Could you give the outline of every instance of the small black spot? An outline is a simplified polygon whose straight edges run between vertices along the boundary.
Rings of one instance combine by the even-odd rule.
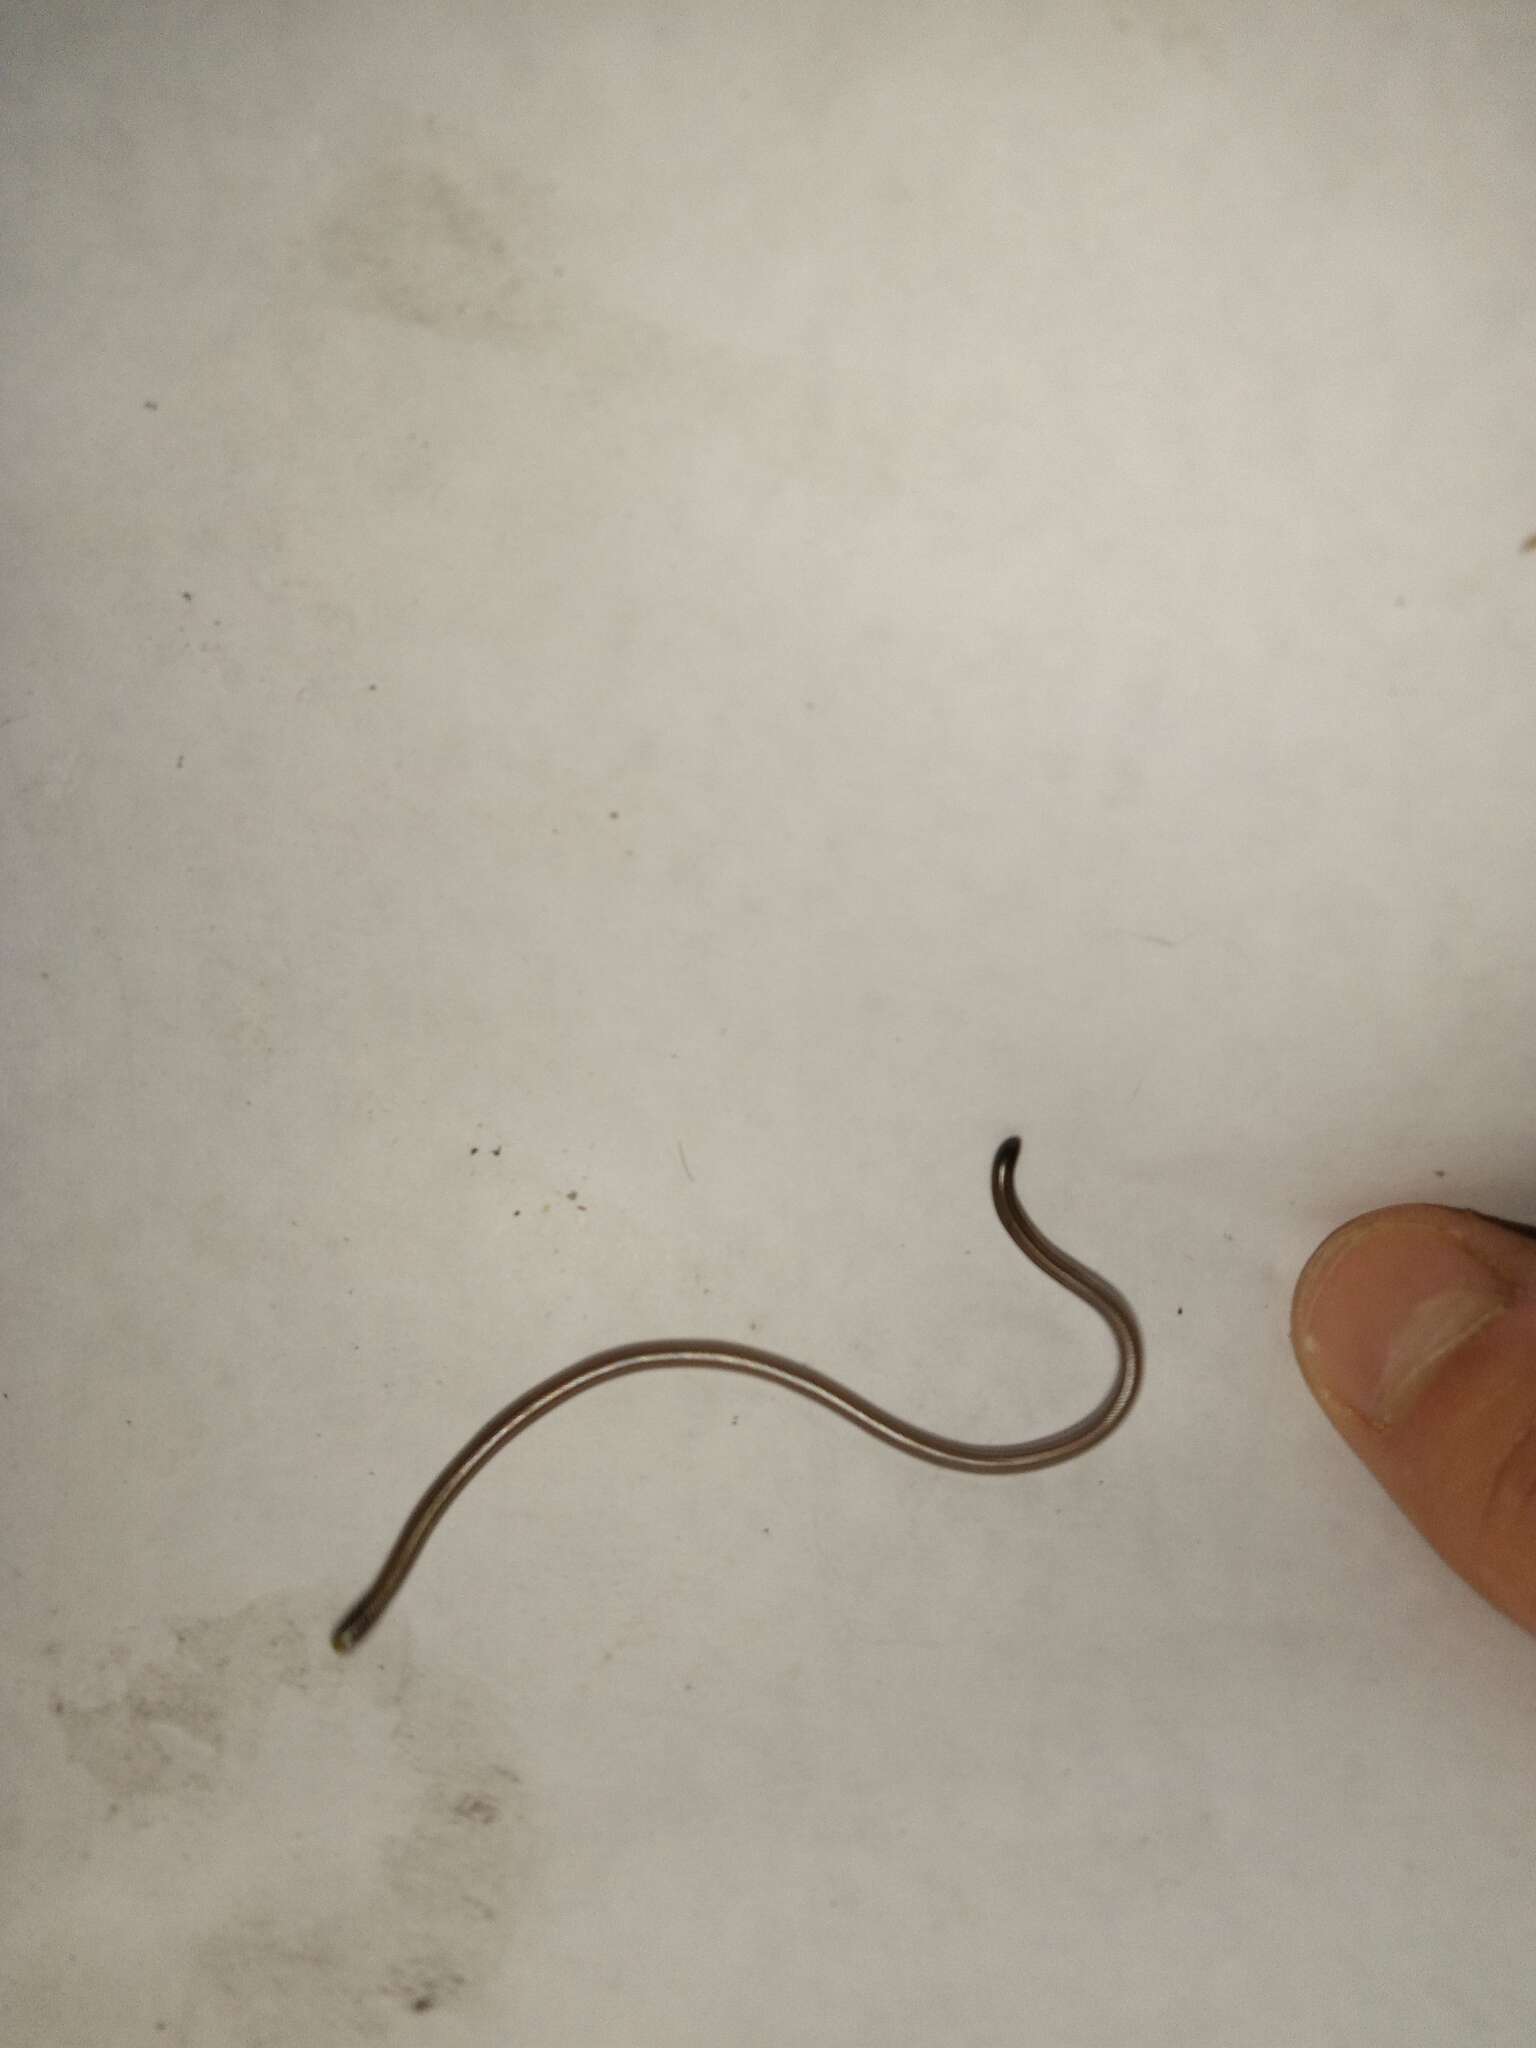
[[[473,1145],[469,1148],[470,1156],[477,1156],[479,1149],[477,1145]]]
[[[503,1146],[499,1144],[492,1149],[492,1156],[499,1158],[502,1154]]]
[[[411,2010],[417,2013],[424,2013],[433,2009],[435,2001],[432,1995],[428,1993],[422,1993],[412,2001]]]
[[[1177,1308],[1177,1315],[1182,1316],[1184,1312],[1182,1305]]]
[[[153,412],[158,410],[158,402],[153,399],[146,399],[143,403],[145,409]]]
[[[1435,1169],[1435,1177],[1442,1179],[1446,1177],[1446,1170],[1442,1169]]]
[[[515,1209],[513,1213],[515,1217],[520,1217],[522,1213],[520,1209]]]
[[[185,760],[185,754],[178,755],[175,766],[179,770],[183,768]]]
[[[370,683],[367,687],[368,692],[376,692],[378,688],[377,683]]]
[[[567,1192],[566,1199],[574,1203],[578,1197],[578,1191],[572,1190]]]
[[[183,590],[181,594],[183,601],[191,603],[194,594],[188,590]]]
[[[608,813],[610,821],[617,821],[621,814],[616,810],[612,810]]]

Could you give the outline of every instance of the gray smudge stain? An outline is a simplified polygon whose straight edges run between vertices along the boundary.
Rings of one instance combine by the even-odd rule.
[[[248,1736],[249,1694],[242,1700],[247,1712],[232,1715],[228,1696],[230,1667],[248,1670],[259,1659],[264,1675],[263,1698],[280,1684],[303,1684],[308,1651],[297,1625],[288,1617],[248,1614],[228,1620],[184,1624],[172,1630],[177,1655],[170,1661],[149,1661],[131,1672],[111,1698],[76,1702],[56,1693],[50,1702],[72,1760],[127,1806],[160,1795],[211,1791],[217,1784],[231,1737]],[[119,1669],[128,1662],[121,1644],[107,1651],[107,1664]]]
[[[159,1852],[208,1873],[206,1909],[157,1999],[161,2035],[187,2048],[292,2048],[292,2043],[390,2040],[413,2017],[461,2004],[495,1981],[538,1861],[520,1778],[504,1758],[505,1703],[470,1680],[413,1667],[406,1628],[396,1624],[392,1650],[338,1661],[324,1641],[320,1615],[278,1600],[174,1629],[169,1650],[124,1660],[121,1645],[103,1652],[90,1687],[56,1691],[49,1703],[70,1760],[104,1794],[93,1855],[120,1840],[132,1861]],[[63,1939],[31,1996],[38,2010],[111,2013],[120,1991],[80,1943],[70,1963]]]
[[[403,324],[470,339],[493,339],[515,332],[525,324],[521,293],[504,232],[505,203],[494,213],[471,196],[460,183],[424,160],[407,158],[377,161],[346,186],[318,229],[318,257],[325,274],[354,307]]]

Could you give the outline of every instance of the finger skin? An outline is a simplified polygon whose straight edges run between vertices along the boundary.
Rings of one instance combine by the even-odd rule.
[[[1302,1372],[1323,1409],[1359,1457],[1453,1569],[1519,1624],[1536,1633],[1536,1238],[1473,1212],[1428,1204],[1373,1211],[1341,1227],[1317,1249],[1300,1276],[1292,1307],[1292,1340]]]

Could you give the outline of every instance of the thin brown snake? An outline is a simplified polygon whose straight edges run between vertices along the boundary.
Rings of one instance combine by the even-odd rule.
[[[1024,1441],[1001,1444],[974,1443],[944,1436],[901,1418],[817,1370],[770,1351],[716,1340],[654,1340],[623,1345],[579,1360],[524,1392],[490,1419],[446,1465],[413,1508],[375,1579],[337,1625],[330,1639],[337,1653],[349,1652],[375,1627],[402,1587],[430,1534],[457,1495],[500,1450],[542,1417],[579,1394],[627,1374],[656,1369],[711,1369],[733,1372],[781,1385],[831,1410],[862,1430],[908,1455],[942,1467],[972,1473],[1015,1474],[1039,1470],[1077,1456],[1105,1440],[1124,1419],[1136,1398],[1143,1372],[1143,1348],[1134,1313],[1116,1288],[1046,1239],[1020,1204],[1013,1181],[1021,1143],[1015,1136],[1001,1144],[991,1166],[991,1190],[997,1216],[1011,1239],[1036,1266],[1100,1313],[1115,1339],[1119,1358],[1113,1384],[1096,1406],[1069,1427]]]

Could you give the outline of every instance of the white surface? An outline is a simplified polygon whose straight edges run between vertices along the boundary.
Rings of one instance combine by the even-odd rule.
[[[1367,1204],[1422,1195],[1536,1213],[1533,854],[1536,459],[1536,23],[1524,4],[1158,5],[190,5],[12,8],[5,70],[6,766],[3,2009],[28,2048],[379,2042],[1149,2048],[1527,2043],[1536,2029],[1536,1649],[1450,1578],[1336,1443],[1288,1361],[1291,1278],[1324,1229]],[[436,1463],[519,1386],[595,1345],[664,1332],[757,1334],[946,1429],[1014,1434],[1077,1413],[1108,1370],[1102,1331],[1009,1252],[986,1206],[990,1148],[1016,1126],[1040,1220],[1132,1296],[1151,1347],[1146,1400],[1110,1447],[1052,1475],[987,1485],[920,1470],[771,1391],[661,1378],[614,1388],[537,1431],[461,1503],[374,1644],[343,1665],[324,1639]]]

